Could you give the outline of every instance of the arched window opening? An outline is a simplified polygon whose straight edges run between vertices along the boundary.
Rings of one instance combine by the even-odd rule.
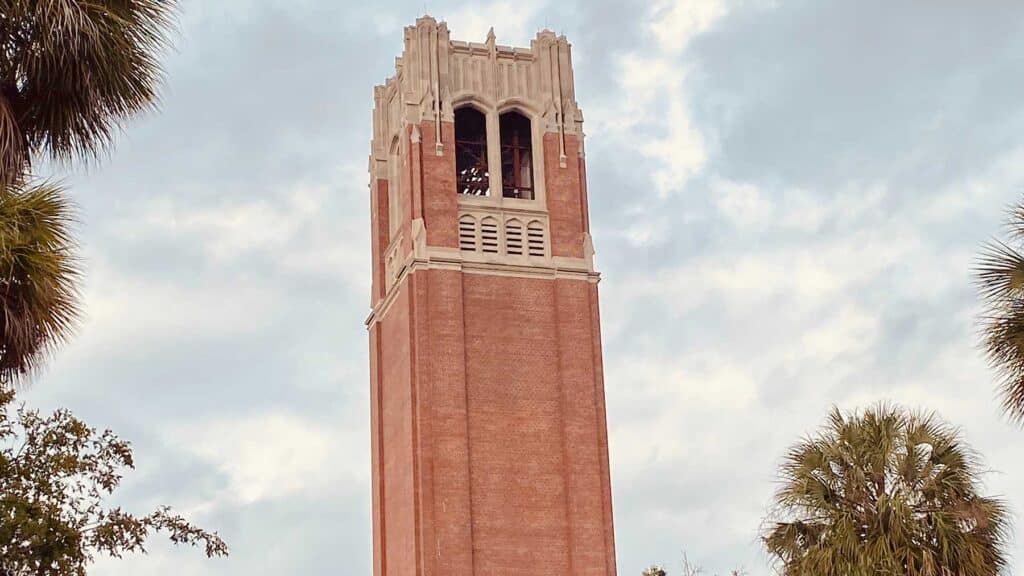
[[[518,112],[512,111],[500,115],[501,160],[502,168],[502,189],[503,197],[509,198],[534,199],[534,191],[532,161],[532,147],[531,124],[529,119]]]
[[[489,196],[490,182],[487,157],[487,141],[486,118],[484,114],[472,107],[464,107],[455,111],[455,143],[457,186],[457,193],[476,196]]]

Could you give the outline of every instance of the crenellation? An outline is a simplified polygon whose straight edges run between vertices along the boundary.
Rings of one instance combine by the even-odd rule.
[[[375,126],[374,137],[390,141],[404,123],[436,118],[439,109],[443,120],[447,120],[455,102],[469,93],[488,101],[488,105],[498,107],[503,101],[518,100],[543,113],[545,130],[577,133],[582,120],[575,98],[570,46],[566,38],[546,29],[539,32],[528,48],[497,44],[493,39],[489,42],[470,42],[451,39],[447,24],[430,17],[424,17],[404,29],[404,53],[395,59],[395,74],[382,85],[386,93],[383,101],[390,101],[393,94],[399,94],[410,107],[408,113],[400,107],[389,106],[386,118],[374,115],[374,123],[384,123],[383,127]]]

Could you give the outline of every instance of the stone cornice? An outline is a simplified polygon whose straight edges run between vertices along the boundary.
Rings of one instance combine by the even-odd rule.
[[[588,259],[578,258],[552,257],[545,265],[522,265],[510,263],[477,261],[465,258],[460,250],[431,247],[419,256],[412,252],[399,272],[386,296],[373,307],[365,322],[367,328],[384,317],[397,297],[402,285],[409,276],[421,270],[446,270],[457,271],[468,274],[484,274],[492,276],[544,279],[565,279],[583,281],[596,284],[600,281],[600,273],[593,271]]]

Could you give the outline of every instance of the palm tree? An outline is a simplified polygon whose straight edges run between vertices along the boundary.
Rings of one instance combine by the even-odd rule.
[[[157,57],[164,46],[176,4],[174,0],[0,0],[0,218],[0,311],[0,386],[30,371],[69,334],[77,314],[75,284],[78,274],[72,255],[75,244],[68,227],[72,214],[71,205],[57,185],[32,183],[32,163],[40,157],[62,162],[95,158],[110,145],[118,129],[132,116],[154,106],[161,73]]]
[[[164,47],[176,3],[172,0],[0,0],[0,147],[0,155],[4,160],[4,173],[17,174],[16,168],[28,166],[34,155],[43,152],[58,161],[93,156],[109,144],[117,128],[138,112],[153,107],[161,74],[157,56]]]
[[[912,413],[890,405],[877,405],[863,412],[844,415],[834,408],[824,429],[791,448],[780,468],[781,484],[775,497],[776,511],[763,541],[770,554],[777,559],[782,576],[871,576],[882,574],[917,576],[995,576],[1005,569],[1009,519],[1008,510],[1000,500],[979,495],[980,462],[956,431],[931,414]]]
[[[1014,247],[999,241],[992,241],[984,247],[975,270],[975,279],[986,308],[981,319],[981,334],[984,349],[990,363],[999,372],[1004,411],[1015,421],[1024,423],[1024,255]],[[1024,202],[1011,210],[1007,229],[1012,242],[1019,243],[1024,241]]]
[[[4,321],[0,326],[0,384],[8,383],[35,367],[43,354],[64,340],[78,316],[78,296],[75,285],[79,274],[71,230],[73,215],[60,188],[47,183],[25,189],[13,184],[0,197],[0,302]]]

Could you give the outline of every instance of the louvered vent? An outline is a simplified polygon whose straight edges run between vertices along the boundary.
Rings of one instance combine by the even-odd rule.
[[[523,253],[523,230],[522,223],[516,219],[511,219],[506,222],[506,250],[508,255],[521,256]]]
[[[525,259],[545,259],[549,257],[548,248],[548,224],[538,215],[516,213],[508,214],[485,207],[474,212],[466,211],[461,213],[458,219],[458,244],[460,250],[470,261],[484,255],[483,262],[496,262],[507,256],[510,264],[522,265],[529,264]]]
[[[529,256],[534,256],[541,257],[545,256],[545,249],[544,228],[542,223],[536,220],[530,222],[527,227],[527,252]]]
[[[481,221],[481,251],[487,253],[498,253],[498,221],[490,216]]]
[[[476,220],[471,216],[466,215],[459,219],[459,244],[460,250],[467,251],[475,251],[477,246],[477,241]]]

